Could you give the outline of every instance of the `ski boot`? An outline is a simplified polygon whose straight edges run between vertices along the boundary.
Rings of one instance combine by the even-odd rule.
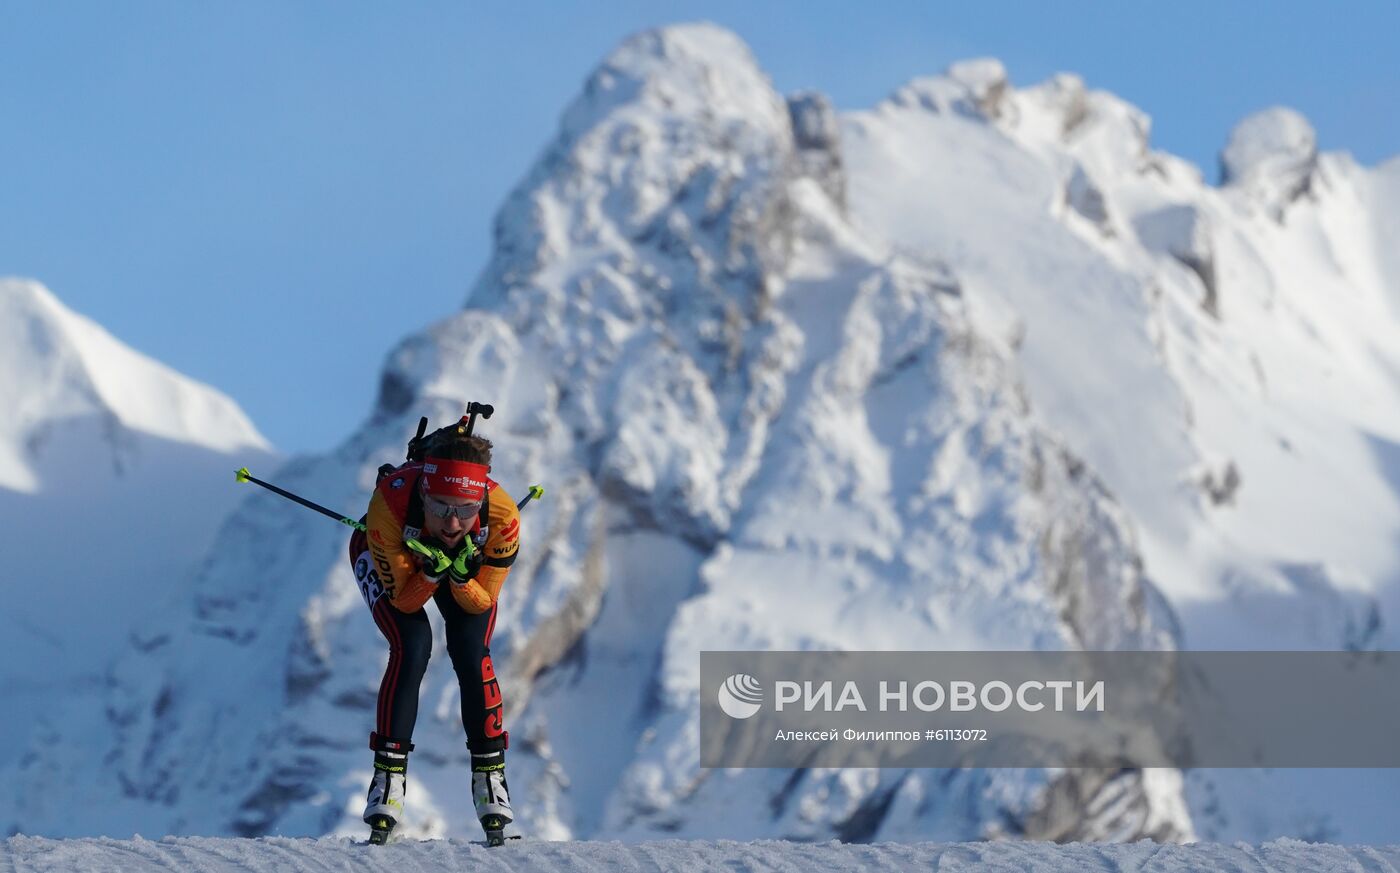
[[[367,822],[371,827],[371,832],[368,841],[369,845],[386,845],[389,841],[396,821],[391,816],[383,815],[372,818]]]
[[[371,747],[375,750],[374,773],[368,793],[363,819],[371,828],[369,843],[373,845],[382,845],[388,843],[393,831],[403,818],[406,787],[406,769],[407,755],[414,747],[410,741],[380,737],[376,734],[371,736]]]
[[[472,790],[475,809],[485,834],[487,846],[500,846],[508,839],[520,839],[519,834],[514,832],[513,817],[505,775],[504,750],[499,750],[484,754],[472,754]]]

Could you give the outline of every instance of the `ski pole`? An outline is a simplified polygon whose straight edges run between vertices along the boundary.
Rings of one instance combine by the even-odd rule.
[[[277,494],[338,521],[362,532],[366,531],[366,525],[336,513],[327,508],[252,476],[245,466],[236,471],[236,481],[240,483],[249,482],[259,485]],[[405,545],[411,550],[430,559],[434,558],[433,550],[414,538],[405,540]],[[469,537],[464,540],[468,548],[468,557],[475,553],[474,544]]]
[[[533,500],[543,496],[545,490],[542,485],[529,485],[527,496],[523,500],[518,503],[517,508],[521,510]]]
[[[365,526],[359,522],[339,514],[327,508],[252,476],[245,466],[236,471],[236,481],[240,483],[252,482],[303,506],[318,512],[339,522],[361,531],[365,531]]]

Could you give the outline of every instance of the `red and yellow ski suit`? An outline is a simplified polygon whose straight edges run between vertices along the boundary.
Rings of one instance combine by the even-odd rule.
[[[466,533],[483,553],[484,560],[476,577],[459,586],[444,577],[436,583],[423,575],[416,555],[405,546],[406,539],[422,537],[422,507],[418,489],[423,464],[407,464],[382,477],[371,499],[363,533],[358,530],[350,542],[350,558],[377,627],[390,645],[389,660],[380,688],[372,747],[390,741],[409,749],[417,713],[419,688],[431,653],[432,635],[425,606],[432,599],[443,617],[447,646],[461,689],[462,720],[471,752],[481,754],[506,747],[508,739],[503,720],[502,695],[490,657],[489,646],[497,611],[497,601],[520,548],[520,521],[518,505],[498,483],[488,479],[484,529],[479,516]]]

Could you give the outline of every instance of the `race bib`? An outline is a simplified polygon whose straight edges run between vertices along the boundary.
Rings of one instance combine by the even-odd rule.
[[[363,598],[371,611],[378,600],[384,593],[384,589],[373,563],[371,553],[367,550],[359,556],[354,565],[355,577]]]

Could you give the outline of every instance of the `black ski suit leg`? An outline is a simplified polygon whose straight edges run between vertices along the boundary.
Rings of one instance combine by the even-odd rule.
[[[426,611],[421,608],[412,613],[405,613],[393,607],[378,580],[364,530],[357,530],[351,537],[348,546],[349,559],[376,626],[389,644],[389,657],[378,695],[374,735],[370,744],[377,749],[381,739],[409,745],[416,720],[420,686],[431,654],[432,634]]]
[[[507,733],[504,728],[501,691],[491,660],[489,647],[497,611],[496,605],[484,613],[476,614],[465,612],[452,596],[449,585],[443,584],[434,596],[444,619],[447,648],[459,681],[463,724],[471,753],[482,754],[507,748]]]
[[[417,716],[420,686],[431,654],[432,632],[426,611],[421,608],[411,613],[401,612],[390,604],[385,596],[377,601],[372,611],[375,622],[389,644],[389,655],[378,698],[375,732],[380,736],[405,741],[411,740]]]

